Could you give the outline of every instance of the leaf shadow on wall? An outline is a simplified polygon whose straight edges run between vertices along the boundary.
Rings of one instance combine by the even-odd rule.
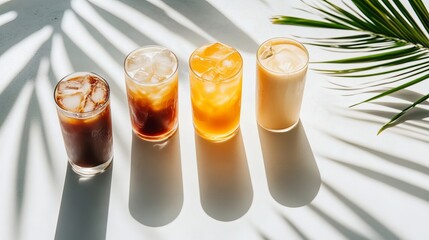
[[[219,41],[221,41],[244,52],[252,53],[256,51],[258,44],[246,33],[225,16],[225,15],[207,1],[191,0],[183,1],[167,0],[163,0],[163,2],[176,10],[188,18],[195,24],[212,36],[213,36]]]

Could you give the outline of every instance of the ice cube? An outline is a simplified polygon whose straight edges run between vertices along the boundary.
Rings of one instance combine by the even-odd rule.
[[[162,77],[159,76],[154,74],[150,79],[150,82],[153,83],[158,83],[165,79],[166,78],[162,76]]]
[[[216,59],[218,60],[222,59],[227,55],[231,54],[235,50],[221,43],[217,43],[219,42],[212,44],[207,46],[203,51],[203,55],[212,59]]]
[[[169,50],[165,50],[165,49],[158,52],[153,56],[153,62],[158,63],[162,63],[166,64],[171,65],[174,63],[174,58],[172,54]]]
[[[167,77],[171,75],[173,73],[175,65],[175,59],[171,52],[167,50],[162,50],[154,55],[153,60],[153,64],[155,67],[155,72],[158,76],[162,76]]]
[[[219,74],[213,67],[211,68],[206,71],[202,73],[200,77],[204,79],[205,80],[212,81],[216,79],[216,77],[217,79]]]
[[[62,96],[61,102],[64,108],[69,111],[75,112],[79,112],[81,106],[81,102],[83,98],[84,97],[80,94],[75,94],[73,95],[66,95]]]
[[[277,69],[283,72],[292,72],[297,70],[301,68],[305,65],[307,60],[307,56],[305,52],[300,48],[298,46],[290,45],[276,45],[274,49],[275,53],[273,58],[274,60],[272,64],[275,64]]]
[[[275,58],[272,58],[268,60],[265,65],[271,70],[277,72],[287,72],[287,71],[289,67],[287,62],[284,62],[280,60]]]
[[[104,87],[97,86],[91,94],[90,96],[91,100],[95,103],[102,103],[106,101],[107,94],[106,89],[102,88]]]
[[[231,97],[229,96],[221,95],[217,95],[216,99],[213,102],[212,100],[214,106],[219,107],[223,108],[221,107],[223,107],[231,101]]]
[[[87,100],[84,107],[84,112],[88,112],[93,111],[95,110],[96,106],[94,102],[90,100]]]
[[[222,76],[227,77],[236,72],[236,68],[238,68],[240,62],[238,61],[239,60],[234,58],[236,57],[231,55],[233,54],[230,54],[219,61],[217,65],[216,66],[218,74],[219,72]]]
[[[215,61],[211,59],[203,57],[198,55],[194,55],[191,60],[190,62],[192,70],[198,75],[200,76],[202,73],[206,71],[210,68],[215,65]]]
[[[83,94],[87,94],[92,90],[91,77],[89,75],[87,75],[82,79],[81,84],[80,90]]]
[[[283,72],[289,72],[293,71],[296,67],[293,63],[289,62],[282,62],[284,63],[279,63],[278,65],[278,69]]]
[[[220,66],[224,67],[225,68],[230,68],[232,67],[234,63],[229,59],[225,59],[220,62]]]
[[[156,75],[156,76],[159,80],[160,82],[165,80],[167,77],[166,76],[162,76]]]
[[[164,79],[171,75],[172,74],[174,70],[174,66],[168,65],[157,64],[155,72],[158,76],[163,76],[164,78]]]
[[[67,80],[69,81],[64,81],[59,84],[58,89],[58,94],[61,95],[65,94],[66,95],[71,95],[75,94],[79,92],[81,87],[82,87],[82,83],[81,81],[71,80]]]
[[[152,72],[148,72],[144,69],[140,69],[134,74],[133,78],[137,81],[142,83],[146,82],[150,82],[149,81],[153,75]]]
[[[204,89],[206,93],[214,93],[216,89],[216,84],[214,83],[213,83],[208,82],[204,83]]]
[[[139,69],[143,69],[147,72],[151,72],[152,66],[151,58],[145,55],[139,54],[137,54],[132,56],[127,59],[126,70],[129,72],[133,72]]]
[[[234,89],[234,86],[232,84],[228,84],[224,83],[226,84],[220,84],[219,87],[219,91],[220,95],[227,95],[228,92]]]

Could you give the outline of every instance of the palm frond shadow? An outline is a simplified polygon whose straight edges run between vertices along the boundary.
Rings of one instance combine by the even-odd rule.
[[[8,84],[0,95],[0,109],[2,109],[3,114],[0,115],[0,126],[4,126],[3,125],[9,114],[12,110],[17,100],[18,95],[20,91],[24,86],[27,80],[27,77],[31,74],[35,74],[35,70],[33,69],[27,68],[22,71]],[[37,60],[33,58],[30,62],[29,64],[37,64]]]
[[[190,41],[197,46],[202,45],[209,41],[206,37],[202,36],[191,29],[179,23],[175,20],[170,17],[166,12],[166,11],[153,4],[148,1],[125,0],[121,2],[137,10],[144,15],[150,18],[155,20],[159,23],[165,27],[171,32],[178,35],[186,37]],[[221,20],[225,18],[223,15],[221,18]],[[109,20],[110,16],[105,20]],[[132,33],[134,31],[126,31]],[[173,1],[176,2],[181,2],[179,1]],[[110,22],[113,23],[114,20]],[[189,5],[186,6],[189,8]],[[105,15],[105,13],[102,14]]]
[[[169,0],[163,0],[163,2],[178,11],[183,15],[188,17],[191,21],[212,36],[216,36],[216,39],[232,46],[237,46],[238,49],[246,52],[253,53],[257,49],[258,45],[252,38],[227,18],[217,9],[210,4],[209,2],[196,0],[181,1]],[[195,9],[200,9],[200,11],[195,11]]]
[[[411,170],[416,171],[429,176],[429,167],[427,167],[421,164],[402,158],[396,156],[376,149],[371,147],[364,146],[360,144],[354,143],[346,139],[333,135],[334,134],[324,133],[326,134],[331,138],[341,142],[360,149],[377,157],[381,160],[397,165],[403,167],[407,168]]]
[[[256,229],[256,227],[253,227],[253,230],[254,228],[256,232],[259,237],[259,239],[266,240],[270,240],[270,238],[260,230]]]
[[[15,237],[19,238],[22,214],[22,210],[23,206],[26,180],[25,178],[27,169],[28,154],[30,137],[30,129],[32,120],[28,111],[26,118],[24,122],[20,143],[20,148],[21,150],[17,159],[17,170],[15,182],[14,181],[16,191],[15,194],[15,221],[14,228],[15,226],[14,233],[19,236]]]
[[[393,93],[389,96],[397,99],[401,101],[402,103],[397,102],[381,101],[375,101],[370,103],[370,104],[382,106],[383,107],[392,109],[393,111],[380,110],[366,109],[361,108],[356,110],[356,111],[368,114],[382,118],[387,120],[392,118],[397,114],[396,111],[400,111],[408,107],[415,99],[419,99],[425,96],[424,95],[414,91],[405,89],[400,92]],[[420,107],[414,107],[408,111],[406,115],[403,116],[397,120],[388,125],[388,128],[396,126],[403,123],[407,125],[411,126],[425,132],[429,131],[429,121],[428,123],[429,112],[428,110]],[[382,90],[374,90],[370,91],[365,92],[367,93],[379,93],[384,91]],[[426,101],[418,105],[425,106],[429,105],[429,102]],[[347,94],[343,96],[352,96],[363,93],[356,93],[352,94]],[[416,121],[421,124],[415,124]],[[406,100],[406,104],[402,102]]]
[[[49,169],[50,177],[53,183],[56,184],[56,174],[53,168],[53,160],[51,148],[48,142],[46,133],[47,131],[45,123],[43,122],[42,115],[41,104],[37,98],[37,92],[33,86],[30,94],[31,94],[25,116],[25,119],[22,128],[22,133],[19,145],[19,153],[17,159],[17,168],[15,184],[16,188],[15,197],[15,233],[19,238],[23,204],[24,202],[26,189],[26,176],[28,161],[32,160],[29,155],[30,128],[35,127],[39,128],[41,132],[41,140],[46,156],[46,162]],[[46,49],[50,46],[50,42],[48,41],[41,46],[29,63],[31,67],[23,68],[6,87],[0,95],[0,105],[5,105],[0,107],[5,110],[5,114],[2,114],[0,118],[0,126],[2,126],[12,110],[19,94],[18,94],[27,82],[32,81],[33,77],[37,75],[38,67],[41,60],[45,54]]]
[[[429,116],[429,112],[426,110],[422,108],[416,107],[409,112],[409,114],[402,119],[401,119],[397,121],[401,121],[405,122],[407,120],[420,120],[423,122],[427,122],[423,120]],[[395,110],[399,110],[404,108],[409,105],[406,103],[402,103],[384,102],[375,102],[372,104],[389,108]]]
[[[323,186],[332,194],[338,199],[342,202],[351,210],[361,219],[366,223],[368,227],[369,227],[379,234],[380,237],[391,240],[396,239],[400,239],[397,234],[390,229],[362,208],[352,201],[345,196],[329,184],[323,181]]]
[[[429,143],[429,138],[428,138],[426,133],[424,132],[427,130],[422,130],[419,128],[423,127],[411,122],[408,122],[404,125],[397,126],[396,130],[404,137],[408,138],[410,140],[417,140],[423,142]],[[335,114],[342,117],[360,122],[368,123],[374,125],[380,125],[382,122],[382,120],[376,120],[368,116],[374,116],[372,112],[368,113],[362,112],[360,112],[366,114],[362,116],[358,116],[352,115],[347,113],[347,111],[343,109],[338,107],[334,107],[335,111]]]
[[[17,11],[17,18],[1,26],[2,36],[2,43],[0,46],[0,55],[15,45],[17,41],[25,39],[38,30],[46,26],[51,26],[55,29],[58,29],[62,18],[63,9],[70,9],[70,1],[41,0],[31,1],[30,2],[23,0],[13,0],[5,3],[1,5],[5,12],[10,11]],[[46,9],[41,9],[40,4],[50,7],[49,11]]]
[[[379,93],[381,91],[379,90],[363,90],[358,91],[350,89],[331,88],[328,89],[335,90],[343,92],[340,96],[351,97],[360,95],[365,94]],[[349,93],[352,91],[354,91],[353,93]],[[347,93],[343,93],[346,92],[347,90]]]
[[[327,213],[318,207],[313,204],[309,204],[309,209],[319,216],[330,225],[337,231],[346,238],[349,239],[363,239],[368,240],[370,239],[357,232],[349,228],[343,224],[339,221],[335,219]]]
[[[323,181],[322,186],[327,190],[339,200],[346,206],[370,228],[375,232],[383,239],[400,239],[397,234],[386,226],[375,217],[366,211],[333,187],[329,184]],[[309,207],[312,211],[318,215],[336,230],[345,237],[349,239],[369,239],[360,233],[353,230],[344,225],[339,221],[335,220],[333,216],[317,207],[313,204],[310,204]],[[298,235],[300,239],[310,239],[303,230],[299,228],[296,224],[282,213],[278,212],[278,214],[291,229]]]
[[[17,160],[17,171],[15,185],[16,192],[15,193],[15,203],[16,201],[15,210],[16,216],[15,233],[19,234],[20,233],[19,229],[21,220],[22,210],[25,194],[24,196],[25,191],[26,181],[25,177],[26,175],[28,161],[37,161],[37,159],[30,158],[28,153],[30,145],[29,146],[30,138],[30,131],[31,127],[37,127],[41,129],[42,146],[46,156],[46,160],[50,175],[51,181],[56,185],[57,175],[54,170],[53,159],[48,141],[46,126],[42,118],[41,104],[37,97],[37,92],[33,88],[27,109],[19,144],[20,148],[19,154]]]
[[[267,0],[259,0],[259,2],[260,2],[268,7],[270,7],[269,1]]]
[[[304,231],[299,228],[295,223],[283,214],[279,213],[280,216],[284,221],[293,231],[294,232],[298,235],[300,239],[305,240],[310,239],[304,232]]]
[[[371,169],[352,163],[343,161],[339,158],[332,157],[322,154],[321,158],[353,171],[366,177],[372,179],[411,196],[426,202],[429,201],[429,191],[413,184],[390,175],[385,174],[379,171]],[[340,201],[342,202],[360,218],[381,237],[385,239],[401,239],[392,229],[390,229],[377,219],[349,199],[329,184],[323,181],[323,186]],[[354,143],[349,140],[324,132],[330,137],[338,141],[376,156],[378,160],[387,162],[425,175],[429,177],[429,168],[418,163],[383,152],[371,147],[364,146],[361,144]]]
[[[122,66],[123,62],[124,57],[125,58],[124,54],[120,52],[120,50],[115,47],[107,38],[100,33],[101,30],[96,28],[84,18],[80,15],[76,13],[76,16],[79,21],[84,27],[89,32],[91,33],[91,37],[93,37],[97,42],[115,61],[120,66]],[[84,66],[94,66],[94,62],[92,65],[88,65],[84,64],[79,64],[83,67]],[[74,46],[81,51],[79,52],[85,54],[85,52],[81,50],[78,46]],[[146,35],[141,37],[143,39],[147,39]],[[85,55],[85,58],[90,59],[89,56]],[[68,42],[72,42],[70,38],[68,38]],[[74,53],[72,53],[72,57],[75,57]],[[155,42],[150,43],[155,45]],[[67,47],[66,47],[66,49],[72,49]],[[69,53],[70,55],[70,50]],[[106,74],[108,73],[103,73]]]
[[[53,183],[56,184],[57,182],[57,174],[54,169],[54,158],[53,158],[48,139],[47,132],[47,127],[45,122],[43,121],[41,105],[42,103],[37,99],[36,92],[34,92],[28,109],[29,113],[32,117],[32,120],[37,122],[36,126],[39,126],[41,131],[42,144],[46,155],[47,165],[49,169],[50,177]]]
[[[414,91],[406,89],[405,89],[400,92],[392,94],[391,96],[403,100],[410,102],[410,103],[414,101],[414,99],[419,98],[424,96],[424,95]],[[429,105],[429,103],[428,102],[424,102],[420,104],[423,105]]]
[[[325,159],[352,170],[358,173],[375,180],[385,184],[410,195],[425,201],[429,201],[429,192],[425,189],[396,178],[367,168],[350,163],[345,162],[331,157],[324,156]]]
[[[156,44],[155,40],[154,40],[147,36],[143,35],[133,27],[128,24],[127,22],[120,18],[115,15],[113,15],[108,11],[91,2],[89,2],[89,3],[98,14],[109,24],[117,30],[124,34],[130,39],[137,44],[141,46],[147,45],[151,45]]]
[[[343,96],[349,96],[358,95],[366,93],[378,93],[380,94],[388,90],[387,87],[388,86],[399,81],[400,81],[404,80],[402,79],[398,80],[390,80],[386,81],[378,80],[373,80],[365,82],[363,82],[360,84],[355,84],[353,83],[349,85],[341,84],[338,83],[338,81],[329,81],[329,83],[334,86],[326,86],[325,88],[333,90],[336,90],[344,92],[353,92],[355,93],[351,93],[343,94]],[[345,79],[340,79],[343,80]]]

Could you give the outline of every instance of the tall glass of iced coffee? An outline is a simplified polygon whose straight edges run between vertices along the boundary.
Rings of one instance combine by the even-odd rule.
[[[57,107],[57,111],[64,141],[69,161],[74,171],[79,174],[89,176],[102,172],[111,164],[113,157],[113,151],[112,146],[113,142],[110,103],[109,97],[110,91],[108,83],[101,77],[93,73],[85,72],[77,72],[67,76],[60,80],[56,86],[54,93],[54,97]]]
[[[256,115],[258,124],[262,127],[270,131],[281,132],[287,131],[297,124],[299,119],[304,89],[309,57],[308,52],[302,44],[294,40],[285,38],[274,38],[262,43],[257,52],[256,85]]]
[[[135,50],[126,57],[124,65],[127,94],[131,121],[134,132],[141,138],[148,141],[161,141],[166,139],[172,135],[177,128],[178,124],[178,61],[173,52],[164,47],[158,46],[147,46]]]

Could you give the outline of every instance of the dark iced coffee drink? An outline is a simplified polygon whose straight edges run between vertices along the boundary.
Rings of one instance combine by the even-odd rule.
[[[57,107],[57,111],[59,118],[65,145],[70,164],[75,172],[82,175],[94,175],[104,171],[111,163],[113,156],[112,143],[113,145],[112,126],[109,97],[110,91],[108,83],[101,77],[93,73],[85,72],[77,72],[64,77],[57,85],[55,89],[54,96]]]
[[[130,53],[125,60],[125,75],[129,107],[132,126],[135,133],[141,138],[150,141],[161,141],[169,137],[176,131],[178,124],[178,62],[176,57],[173,52],[163,47],[157,46],[147,46],[136,50]]]

